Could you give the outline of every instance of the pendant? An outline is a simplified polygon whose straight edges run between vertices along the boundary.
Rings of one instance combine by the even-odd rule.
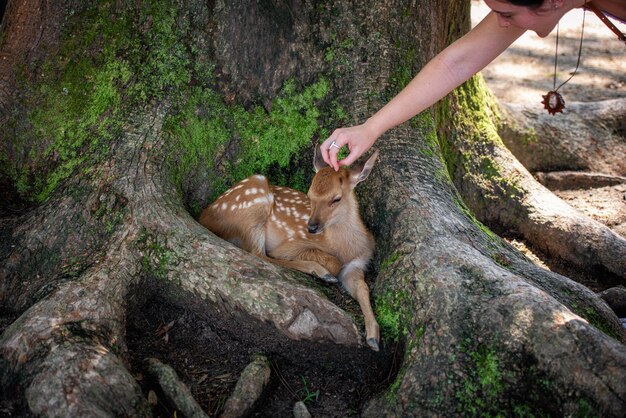
[[[553,115],[557,113],[562,111],[565,107],[565,102],[562,95],[555,91],[551,91],[546,94],[541,96],[545,99],[541,102],[547,110],[549,114]]]

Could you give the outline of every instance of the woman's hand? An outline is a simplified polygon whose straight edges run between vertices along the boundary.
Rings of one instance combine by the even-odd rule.
[[[351,164],[370,148],[378,137],[364,124],[345,128],[340,128],[335,130],[330,137],[321,144],[320,149],[322,155],[325,162],[336,170],[339,170],[340,166],[346,166]],[[348,146],[349,152],[348,156],[340,161],[337,160],[337,156],[341,148],[346,145]]]

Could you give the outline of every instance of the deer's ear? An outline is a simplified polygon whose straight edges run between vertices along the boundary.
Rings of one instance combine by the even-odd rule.
[[[322,169],[323,168],[327,166],[327,165],[323,158],[319,145],[318,144],[315,148],[313,162],[314,169],[316,173]]]
[[[379,153],[376,149],[366,162],[360,164],[355,167],[350,169],[350,183],[352,189],[359,183],[365,180],[369,175],[377,159]]]

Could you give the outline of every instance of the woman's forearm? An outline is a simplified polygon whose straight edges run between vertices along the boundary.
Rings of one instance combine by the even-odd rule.
[[[439,55],[426,65],[410,83],[394,98],[365,122],[366,126],[378,137],[388,130],[406,121],[431,106],[465,80],[458,80]]]
[[[525,31],[515,28],[502,28],[498,25],[496,16],[492,14],[484,19],[478,26],[444,50],[428,63],[402,91],[387,104],[365,122],[365,126],[378,137],[389,129],[406,121],[431,106],[480,70],[499,55]]]
[[[340,166],[351,164],[370,148],[384,132],[406,121],[431,106],[494,59],[523,33],[524,29],[501,27],[495,14],[492,12],[472,30],[447,48],[428,63],[403,90],[386,105],[364,123],[350,127],[337,129],[321,144],[320,151],[325,161],[337,171]],[[344,146],[348,146],[350,152],[348,156],[340,161],[337,158],[339,151]]]

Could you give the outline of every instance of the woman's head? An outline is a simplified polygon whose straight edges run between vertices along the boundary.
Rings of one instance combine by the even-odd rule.
[[[544,37],[550,33],[567,10],[563,7],[566,0],[485,0],[486,3],[498,17],[499,24],[503,27],[513,26],[536,32],[539,36]]]

